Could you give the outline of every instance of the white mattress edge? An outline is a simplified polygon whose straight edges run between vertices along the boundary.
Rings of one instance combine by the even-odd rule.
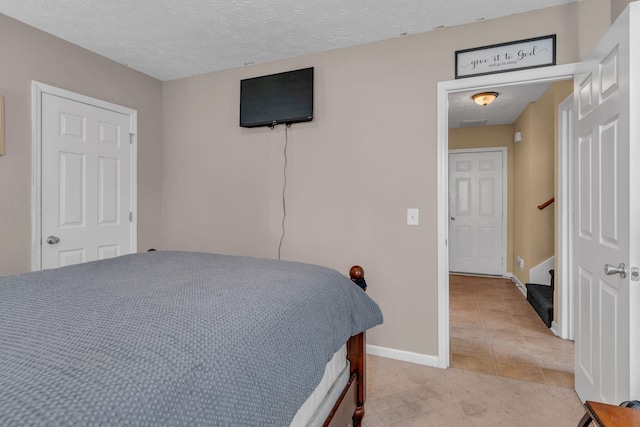
[[[298,427],[307,426],[319,407],[322,405],[323,401],[331,388],[340,375],[344,370],[347,365],[347,349],[345,344],[336,352],[326,366],[324,374],[319,384],[302,406],[298,410],[290,425],[292,427]]]

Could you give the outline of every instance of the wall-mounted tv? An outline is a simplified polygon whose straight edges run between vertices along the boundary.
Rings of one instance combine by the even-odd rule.
[[[258,77],[241,80],[240,89],[240,127],[248,127],[271,126],[282,123],[288,124],[313,120],[313,103],[314,67],[302,69]]]

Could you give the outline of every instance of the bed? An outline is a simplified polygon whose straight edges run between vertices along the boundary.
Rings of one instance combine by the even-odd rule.
[[[379,307],[357,286],[340,273],[324,267],[293,262],[189,252],[159,251],[130,255],[51,270],[0,277],[0,425],[139,425],[206,425],[241,426],[336,425],[358,424],[364,415],[365,385],[365,331],[383,321]],[[330,360],[345,358],[340,369],[302,419],[298,413],[326,377]]]

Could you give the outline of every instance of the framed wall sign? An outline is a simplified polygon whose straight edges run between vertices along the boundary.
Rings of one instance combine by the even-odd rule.
[[[546,36],[493,45],[456,51],[456,79],[474,76],[555,65],[556,61],[556,34]]]

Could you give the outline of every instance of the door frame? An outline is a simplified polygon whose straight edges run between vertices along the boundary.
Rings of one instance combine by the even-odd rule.
[[[502,265],[500,273],[503,277],[506,273],[507,243],[507,197],[508,195],[507,186],[508,173],[507,166],[508,168],[507,147],[487,147],[485,148],[453,149],[448,150],[448,155],[455,154],[471,153],[490,152],[497,152],[501,153],[502,161],[502,209],[502,230],[501,249]]]
[[[487,90],[496,86],[509,86],[540,82],[550,82],[573,79],[579,68],[579,63],[568,64],[468,78],[439,82],[437,86],[437,222],[438,234],[437,238],[438,256],[438,367],[447,368],[450,360],[449,335],[449,291],[448,210],[448,94],[468,90]],[[569,197],[555,202],[563,204],[563,212],[568,212]],[[568,179],[567,172],[568,168],[564,167],[563,175],[558,177],[558,182],[564,182]],[[569,260],[563,259],[557,261],[564,265]],[[559,313],[565,311],[566,307],[558,307]],[[564,271],[569,271],[565,266]],[[558,233],[564,232],[559,229]],[[562,222],[558,221],[560,227]]]
[[[558,320],[553,322],[552,331],[558,336],[565,339],[574,340],[574,315],[575,305],[572,260],[572,229],[570,219],[573,211],[571,200],[571,195],[574,191],[572,179],[573,161],[571,154],[571,142],[574,138],[575,122],[574,98],[572,93],[559,104],[557,113],[558,127],[558,142],[557,151],[558,175],[557,192],[559,202],[557,211],[557,240],[558,264],[555,276],[562,285],[558,290],[558,308]]]
[[[131,252],[137,252],[137,111],[129,108],[79,94],[32,80],[32,161],[31,206],[32,241],[31,248],[31,271],[42,270],[42,264],[42,172],[42,97],[45,93],[123,114],[129,117],[129,132],[131,136],[131,185],[130,200],[132,213],[130,233]]]

